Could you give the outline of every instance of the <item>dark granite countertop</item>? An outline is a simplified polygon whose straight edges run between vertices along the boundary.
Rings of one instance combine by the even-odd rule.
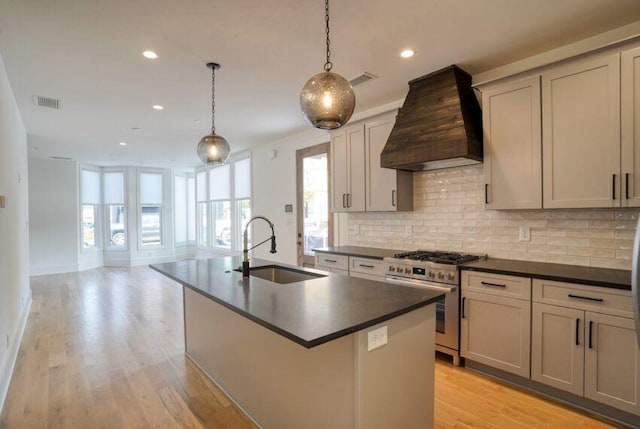
[[[311,348],[433,303],[442,296],[442,292],[399,286],[283,264],[279,265],[326,275],[325,277],[288,284],[278,284],[252,276],[248,279],[243,279],[241,273],[233,270],[241,265],[241,257],[222,257],[202,260],[188,260],[172,263],[151,264],[151,268],[245,317],[307,348]],[[274,262],[252,259],[252,267],[270,265]]]
[[[571,265],[502,259],[487,258],[482,260],[468,263],[459,267],[460,269],[480,271],[501,274],[527,276],[542,279],[576,283],[619,289],[631,290],[631,272],[627,270],[600,268]]]
[[[395,250],[374,248],[354,246],[334,246],[330,247],[311,249],[316,252],[327,253],[351,256],[363,257],[373,259],[379,259],[381,260],[386,257],[393,257],[397,253],[404,252],[400,250]]]

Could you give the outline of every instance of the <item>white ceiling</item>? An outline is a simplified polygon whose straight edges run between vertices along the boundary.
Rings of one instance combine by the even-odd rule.
[[[298,94],[308,77],[321,71],[324,63],[324,1],[315,0],[0,0],[0,49],[29,137],[29,156],[42,158],[56,156],[104,165],[150,165],[187,168],[198,164],[195,148],[200,138],[210,129],[210,72],[204,65],[211,60],[223,64],[216,74],[216,131],[228,140],[234,152],[302,131],[308,127],[299,110]],[[331,34],[333,71],[350,79],[365,71],[380,77],[356,88],[356,113],[404,98],[408,81],[454,63],[474,74],[640,20],[640,0],[331,0]],[[62,99],[62,111],[35,106],[31,98],[36,95]],[[398,57],[401,49],[412,46],[418,54],[407,61]],[[140,52],[152,48],[161,56],[155,60],[145,59]],[[165,106],[163,111],[152,110],[153,103]]]

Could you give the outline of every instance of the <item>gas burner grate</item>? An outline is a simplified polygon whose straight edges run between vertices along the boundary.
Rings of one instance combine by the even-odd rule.
[[[394,255],[394,258],[401,259],[405,259],[438,263],[455,265],[462,264],[480,259],[480,256],[476,255],[462,254],[451,252],[419,250],[415,251],[398,253]]]

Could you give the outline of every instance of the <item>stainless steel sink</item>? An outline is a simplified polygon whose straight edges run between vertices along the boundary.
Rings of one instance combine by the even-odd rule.
[[[304,271],[282,266],[274,265],[269,265],[267,266],[251,267],[249,272],[250,276],[256,277],[276,283],[281,284],[285,284],[326,277],[326,275]],[[235,271],[240,271],[239,269]]]

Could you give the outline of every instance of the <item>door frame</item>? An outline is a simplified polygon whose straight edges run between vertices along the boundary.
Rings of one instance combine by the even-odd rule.
[[[313,256],[304,255],[304,244],[302,240],[304,221],[303,215],[304,211],[303,206],[303,158],[319,155],[325,153],[327,154],[327,179],[328,235],[328,245],[333,246],[333,214],[331,211],[331,161],[330,142],[324,143],[300,149],[296,151],[296,202],[297,218],[296,237],[297,259],[297,264],[300,266],[314,267],[315,263]]]

